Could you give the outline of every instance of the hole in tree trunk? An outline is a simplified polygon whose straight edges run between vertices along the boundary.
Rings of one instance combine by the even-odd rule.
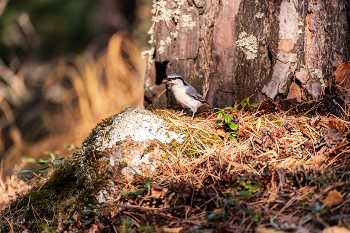
[[[158,85],[162,84],[162,80],[166,78],[166,70],[168,61],[164,62],[156,62],[156,84]]]
[[[271,63],[271,67],[273,67],[273,59],[271,51],[270,45],[268,45],[268,56]]]

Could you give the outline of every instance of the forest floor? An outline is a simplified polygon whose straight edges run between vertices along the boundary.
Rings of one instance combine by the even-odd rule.
[[[241,112],[230,109],[216,111],[206,110],[195,121],[190,121],[188,116],[181,115],[177,112],[157,111],[159,115],[175,114],[177,122],[190,129],[202,130],[203,125],[209,126],[213,132],[220,136],[218,142],[209,147],[193,135],[192,141],[200,146],[192,145],[194,149],[201,148],[200,153],[190,156],[184,154],[182,148],[178,148],[176,155],[169,149],[158,147],[164,150],[163,159],[155,171],[150,174],[137,174],[132,182],[118,180],[121,191],[119,197],[110,204],[91,204],[89,209],[78,209],[71,219],[64,220],[62,225],[56,229],[47,227],[44,222],[42,228],[44,232],[210,232],[258,232],[262,233],[293,232],[350,232],[350,113],[345,102],[335,96],[326,96],[319,100],[295,105],[286,110],[282,110],[283,106],[270,101],[263,102],[260,106],[255,108],[247,102]],[[0,182],[0,211],[16,196],[15,192],[24,192],[30,186],[14,177]]]

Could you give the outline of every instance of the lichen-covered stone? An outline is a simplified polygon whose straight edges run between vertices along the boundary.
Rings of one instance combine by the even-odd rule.
[[[132,180],[135,173],[146,174],[154,170],[162,152],[160,148],[156,147],[151,151],[146,151],[151,144],[181,143],[183,136],[170,130],[167,122],[161,119],[149,111],[139,108],[128,108],[123,112],[106,119],[97,125],[83,142],[82,147],[76,151],[62,163],[47,180],[38,182],[26,195],[19,197],[6,209],[1,212],[2,216],[13,219],[13,226],[16,232],[22,232],[25,227],[31,232],[39,232],[39,216],[46,221],[49,227],[62,224],[62,219],[70,219],[76,208],[102,202],[112,201],[121,192],[114,182],[116,180]],[[10,232],[10,226],[6,223],[0,223],[0,232]]]
[[[111,123],[106,126],[102,125],[98,126],[93,130],[96,131],[94,145],[97,151],[103,151],[107,149],[112,147],[122,141],[126,140],[129,135],[132,141],[143,142],[150,140],[157,140],[163,143],[168,143],[174,140],[181,142],[183,141],[180,135],[178,135],[174,132],[169,132],[166,122],[162,120],[151,112],[147,110],[139,108],[128,108],[123,112],[108,119]]]

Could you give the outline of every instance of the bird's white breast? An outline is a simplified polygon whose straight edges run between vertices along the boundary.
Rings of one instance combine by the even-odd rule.
[[[175,86],[172,86],[172,90],[177,101],[181,103],[181,105],[186,106],[192,109],[192,111],[197,111],[197,110],[202,104],[201,102],[192,98],[186,94],[186,88],[180,87],[176,86],[178,85],[173,85]]]

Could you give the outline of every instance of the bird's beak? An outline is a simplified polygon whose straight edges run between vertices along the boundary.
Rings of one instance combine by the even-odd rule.
[[[167,79],[163,79],[162,82],[163,83],[167,84],[169,81]]]

